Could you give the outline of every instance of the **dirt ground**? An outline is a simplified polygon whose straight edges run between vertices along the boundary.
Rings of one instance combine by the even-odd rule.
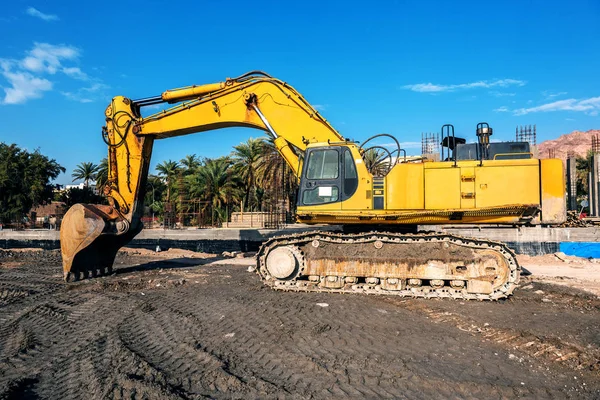
[[[408,299],[378,296],[275,292],[261,284],[256,274],[248,270],[254,263],[253,258],[229,258],[181,251],[155,252],[130,250],[119,253],[114,275],[67,285],[62,282],[59,251],[0,251],[0,399],[26,398],[73,399],[117,398],[158,399],[235,398],[397,398],[423,399],[440,398],[600,398],[600,305],[595,278],[600,264],[560,260],[561,255],[520,260],[529,276],[524,276],[513,298],[497,302]]]

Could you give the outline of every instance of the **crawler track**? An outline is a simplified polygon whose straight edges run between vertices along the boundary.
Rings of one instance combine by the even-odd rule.
[[[512,294],[519,281],[520,267],[513,252],[505,245],[499,242],[438,233],[404,234],[384,232],[373,232],[357,234],[348,234],[314,231],[305,233],[275,237],[264,243],[257,255],[257,271],[264,283],[274,289],[288,291],[381,294],[405,297],[438,298],[449,298],[469,300],[496,300],[505,298]],[[479,276],[474,271],[495,257],[499,262],[493,269],[495,276]],[[296,266],[290,276],[275,264],[286,263],[288,258],[294,258]],[[329,275],[311,275],[316,269],[332,271],[333,263],[341,266]],[[484,289],[473,290],[473,282],[489,282],[493,283]],[[283,248],[287,254],[270,258],[272,251]],[[457,273],[456,267],[468,270],[464,273]],[[360,275],[365,270],[369,270],[369,275]],[[417,284],[410,286],[411,280]],[[477,267],[468,266],[479,263]]]

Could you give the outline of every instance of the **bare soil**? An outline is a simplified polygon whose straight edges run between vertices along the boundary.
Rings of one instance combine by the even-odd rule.
[[[58,251],[14,252],[0,250],[0,399],[42,398],[46,399],[95,398],[185,399],[208,398],[487,398],[600,398],[600,298],[592,293],[573,288],[565,268],[556,277],[536,275],[535,268],[547,268],[552,260],[521,263],[534,274],[522,278],[521,288],[509,300],[494,302],[407,299],[379,296],[276,292],[264,286],[249,268],[255,264],[252,258],[223,258],[215,255],[162,253],[127,250],[119,253],[113,276],[64,285]],[[576,280],[586,291],[590,283],[585,274]],[[599,268],[588,264],[590,274]]]
[[[583,258],[572,256],[568,256],[562,253],[558,253],[532,257],[521,255],[517,257],[521,265],[534,276],[537,281],[566,286],[579,289],[600,296],[600,259],[594,259],[590,260]]]

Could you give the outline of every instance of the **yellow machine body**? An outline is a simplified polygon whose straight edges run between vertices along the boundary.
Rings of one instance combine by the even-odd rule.
[[[524,159],[472,161],[444,162],[411,162],[395,164],[384,178],[375,178],[367,171],[356,145],[348,146],[354,158],[359,178],[358,188],[352,197],[344,201],[319,205],[298,205],[297,215],[299,220],[305,223],[348,224],[472,224],[559,224],[565,221],[564,178],[562,161],[555,159]]]

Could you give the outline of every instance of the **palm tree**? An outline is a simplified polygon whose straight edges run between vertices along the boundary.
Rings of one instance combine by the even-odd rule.
[[[225,157],[214,159],[209,159],[198,169],[197,173],[190,177],[190,196],[202,199],[207,202],[204,209],[209,208],[214,219],[215,212],[221,219],[223,209],[227,203],[232,201],[239,197],[239,191],[235,175],[232,175],[232,163],[230,159]]]
[[[191,154],[193,155],[187,155],[181,160],[180,161],[181,164],[184,168],[184,175],[191,175],[197,171],[201,164],[201,160],[200,159],[196,154]]]
[[[389,157],[387,153],[378,149],[371,148],[364,152],[363,157],[365,165],[367,169],[373,176],[380,177],[385,176],[388,171],[389,167]]]
[[[592,163],[593,154],[592,150],[589,150],[585,157],[577,156],[576,161],[577,188],[578,197],[587,194],[589,191],[588,174],[589,174]]]
[[[101,161],[98,167],[98,168],[95,179],[96,179],[96,184],[98,188],[100,188],[106,184],[108,180],[108,161],[106,157],[101,160]]]
[[[257,172],[258,164],[261,157],[262,147],[263,140],[250,138],[245,143],[241,143],[237,146],[235,146],[232,155],[235,171],[243,183],[245,191],[244,203],[249,209],[250,195],[256,184]]]
[[[295,204],[295,197],[298,187],[298,181],[295,174],[282,157],[277,150],[274,143],[274,139],[270,138],[262,141],[262,149],[257,170],[258,174],[257,181],[258,185],[266,191],[266,195],[273,200],[285,199],[287,211],[291,211],[291,205]]]
[[[98,171],[99,166],[91,162],[82,162],[75,168],[72,174],[73,182],[80,179],[84,180],[84,186],[87,187],[89,186],[89,181],[94,180]]]
[[[145,204],[149,204],[149,206],[152,210],[156,212],[162,207],[162,203],[159,199],[161,198],[162,194],[165,190],[165,184],[159,176],[150,174],[147,180]]]
[[[169,160],[168,161],[164,161],[156,166],[156,170],[158,171],[158,175],[162,176],[165,179],[167,188],[167,197],[166,201],[168,202],[170,201],[171,185],[180,168],[179,164],[175,161]]]

